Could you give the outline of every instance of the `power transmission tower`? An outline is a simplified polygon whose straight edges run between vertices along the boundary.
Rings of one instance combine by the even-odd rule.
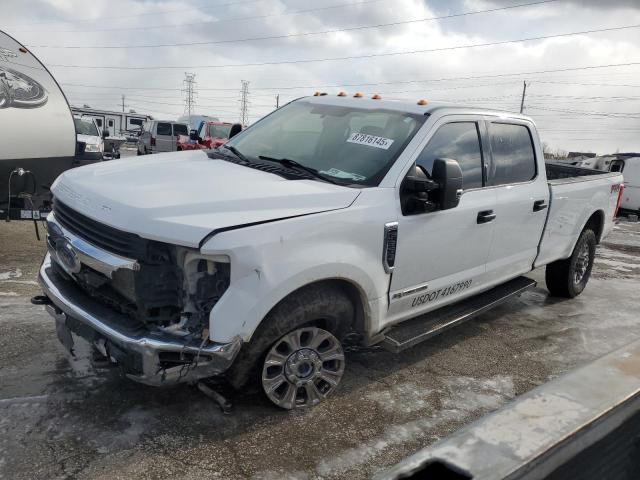
[[[191,125],[191,116],[196,102],[195,79],[196,73],[189,73],[185,72],[185,78],[183,82],[184,86],[183,92],[185,93],[185,113],[187,113],[189,120],[189,125]]]
[[[247,125],[249,116],[248,115],[248,111],[249,103],[248,99],[249,93],[249,81],[241,80],[241,85],[242,85],[241,89],[240,106],[240,122],[243,126],[243,127]]]
[[[525,80],[523,83],[523,89],[521,103],[520,109],[520,113],[522,114],[524,110],[524,105],[526,92],[527,84]]]

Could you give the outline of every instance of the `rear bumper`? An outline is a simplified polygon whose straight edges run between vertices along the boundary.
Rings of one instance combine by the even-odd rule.
[[[101,351],[122,365],[127,377],[144,384],[158,386],[192,381],[220,374],[227,370],[232,364],[240,350],[242,341],[239,337],[228,343],[190,344],[159,330],[153,331],[132,326],[131,319],[112,310],[96,302],[70,281],[63,278],[52,270],[51,257],[47,252],[39,273],[39,282],[45,294],[53,302],[45,308],[56,321],[58,332],[70,330],[93,344]]]

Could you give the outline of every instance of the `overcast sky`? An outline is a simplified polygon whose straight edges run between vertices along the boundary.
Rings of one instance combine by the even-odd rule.
[[[640,150],[640,27],[522,42],[425,52],[431,50],[619,27],[640,25],[640,0],[561,0],[515,8],[497,9],[530,3],[537,0],[318,0],[196,0],[174,1],[102,0],[3,0],[1,28],[29,47],[48,66],[73,104],[120,110],[122,93],[127,107],[162,118],[175,118],[184,112],[183,78],[186,71],[196,73],[198,112],[237,122],[241,80],[249,81],[251,122],[272,110],[278,93],[281,104],[314,91],[379,93],[385,98],[445,100],[518,111],[524,80],[528,82],[525,111],[537,121],[543,141],[554,148],[604,153]],[[150,48],[55,48],[51,47],[106,47],[196,43],[209,44]],[[535,72],[635,62],[636,65],[542,73]],[[484,10],[496,11],[425,21],[405,22]],[[362,57],[350,59],[289,63],[338,57]],[[357,28],[400,22],[404,23],[374,28]],[[400,53],[419,50],[423,52],[378,56],[384,53]],[[522,75],[501,75],[528,72]]]

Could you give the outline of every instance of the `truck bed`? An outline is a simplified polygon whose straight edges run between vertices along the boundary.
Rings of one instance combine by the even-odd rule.
[[[623,176],[618,172],[607,172],[561,164],[547,163],[545,166],[549,188],[549,211],[537,258],[534,265],[538,267],[570,256],[582,230],[591,217],[595,215],[595,224],[602,227],[596,233],[599,239],[607,235],[612,228],[619,191],[614,187],[623,183]]]

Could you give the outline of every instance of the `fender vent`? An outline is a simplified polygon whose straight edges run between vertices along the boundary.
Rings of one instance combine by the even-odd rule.
[[[396,250],[398,235],[398,222],[393,222],[385,224],[384,231],[383,258],[383,265],[387,273],[390,273],[393,269],[395,265]]]

